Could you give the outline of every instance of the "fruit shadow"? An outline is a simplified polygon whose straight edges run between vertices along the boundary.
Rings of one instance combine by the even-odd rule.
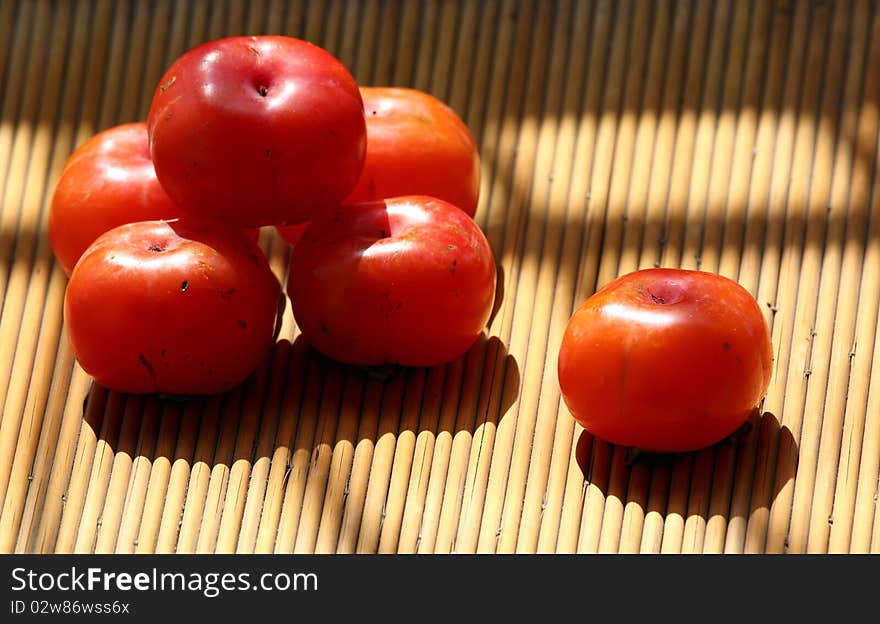
[[[645,521],[642,536],[605,536],[599,527],[587,532],[600,540],[626,539],[630,548],[637,547],[642,552],[763,552],[767,539],[762,525],[780,492],[795,479],[799,446],[788,427],[780,423],[773,413],[756,411],[739,431],[710,447],[688,453],[650,453],[606,443],[583,430],[576,444],[575,455],[577,464],[583,474],[587,488],[601,495],[602,505],[612,504],[637,513]],[[623,522],[624,530],[634,525]],[[707,527],[711,523],[714,527],[710,535]],[[649,526],[648,517],[654,517]]]
[[[322,357],[299,335],[294,340],[280,339],[257,371],[241,385],[223,395],[182,399],[114,393],[93,384],[85,398],[83,432],[97,440],[91,469],[71,476],[68,491],[86,488],[82,503],[71,505],[64,512],[82,515],[81,523],[98,523],[78,529],[95,532],[95,544],[102,543],[101,532],[116,531],[110,550],[131,551],[133,535],[142,551],[223,551],[241,540],[253,547],[259,536],[277,535],[279,550],[312,550],[319,533],[331,532],[347,551],[354,548],[344,540],[369,540],[384,522],[385,506],[423,504],[426,490],[399,486],[426,479],[436,481],[432,487],[443,493],[448,469],[467,468],[470,441],[480,427],[497,426],[518,397],[520,376],[518,364],[498,338],[483,335],[464,356],[444,366],[428,368],[360,368],[342,365]],[[366,537],[338,530],[344,514],[347,527],[353,522]],[[336,550],[335,544],[323,544],[324,550]],[[422,521],[408,516],[407,523]],[[371,504],[381,498],[383,506]]]

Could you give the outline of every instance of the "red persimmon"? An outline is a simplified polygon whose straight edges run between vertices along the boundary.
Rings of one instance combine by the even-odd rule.
[[[363,171],[346,203],[353,203],[409,195],[426,195],[449,201],[473,217],[477,209],[480,186],[480,161],[474,140],[463,120],[446,104],[432,95],[415,89],[387,87],[361,87],[366,119],[367,145]]]
[[[409,196],[340,207],[336,213],[311,223],[292,251],[288,288],[294,316],[305,338],[319,351],[333,360],[359,365],[382,365],[429,366],[445,363],[465,353],[479,337],[489,317],[495,292],[496,270],[491,248],[482,232],[467,214],[446,201],[423,196]]]
[[[450,202],[473,217],[477,209],[480,186],[480,161],[475,143],[466,125],[450,107],[430,94],[411,88],[385,87],[360,87],[365,109],[367,142],[364,166],[357,184],[345,203],[356,203],[409,195],[427,195]],[[284,240],[293,247],[306,229],[301,225],[276,228]]]
[[[148,118],[151,152],[160,183],[189,215],[215,218],[244,227],[302,223],[337,205],[352,191],[362,168],[365,145],[365,124],[362,101],[356,82],[346,68],[326,50],[301,40],[282,36],[232,37],[207,42],[186,52],[169,67],[155,91]]]
[[[258,246],[239,229],[215,221],[183,220],[155,221],[127,224],[106,232],[84,253],[70,277],[64,301],[64,322],[76,357],[82,368],[100,384],[113,390],[137,393],[160,393],[180,395],[215,394],[232,388],[251,374],[272,346],[281,288]]]
[[[714,444],[737,430],[747,419],[767,391],[772,371],[772,348],[767,324],[755,299],[740,284],[716,274],[678,269],[650,269],[630,273],[611,282],[585,301],[571,317],[563,338],[558,359],[558,376],[563,397],[574,418],[592,434],[611,443],[658,452],[691,451]]]
[[[65,272],[70,275],[76,262],[89,245],[101,234],[117,226],[132,222],[159,219],[170,219],[180,216],[180,210],[160,185],[150,158],[147,128],[145,123],[130,123],[111,128],[97,134],[78,147],[68,159],[62,170],[51,201],[48,222],[49,239],[56,258]]]

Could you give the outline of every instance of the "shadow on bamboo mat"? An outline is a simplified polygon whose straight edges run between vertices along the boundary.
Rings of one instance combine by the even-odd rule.
[[[341,365],[323,358],[298,337],[292,342],[281,339],[259,371],[238,388],[220,396],[185,400],[114,393],[93,384],[84,402],[84,421],[113,463],[115,470],[107,471],[103,510],[84,509],[83,518],[100,517],[96,533],[118,531],[123,516],[133,514],[142,520],[156,511],[149,508],[151,501],[180,513],[181,521],[174,542],[182,551],[204,547],[204,532],[216,531],[229,503],[242,506],[242,523],[270,526],[274,537],[283,510],[293,506],[299,514],[316,482],[321,482],[318,505],[340,507],[347,497],[365,497],[368,478],[389,484],[392,469],[366,463],[360,471],[353,453],[361,444],[380,445],[382,439],[418,438],[465,434],[477,445],[481,430],[496,429],[504,418],[516,418],[515,406],[520,390],[520,366],[497,337],[484,337],[460,360],[438,369],[363,369]],[[585,487],[584,517],[589,518],[590,501],[619,501],[623,507],[638,506],[645,518],[700,518],[705,525],[715,518],[745,518],[768,511],[782,488],[794,479],[797,465],[797,444],[789,428],[780,424],[774,413],[755,413],[741,430],[713,447],[690,453],[664,454],[642,453],[603,442],[582,431],[575,445],[574,460]],[[140,477],[131,460],[149,465],[187,466],[183,479],[170,477],[164,497],[149,493],[149,468]],[[727,509],[709,504],[713,499],[733,501]],[[421,466],[427,480],[437,467]],[[462,387],[458,394],[448,392],[450,382]],[[128,470],[116,469],[121,457]],[[218,491],[218,482],[226,483],[226,492]],[[414,458],[412,475],[419,469]],[[601,531],[601,518],[593,530]]]
[[[790,429],[780,423],[773,413],[756,411],[750,419],[735,433],[711,447],[687,453],[650,453],[614,445],[595,438],[586,431],[582,431],[576,443],[575,460],[587,486],[588,496],[591,489],[605,499],[614,498],[625,508],[636,504],[644,516],[664,519],[672,516],[701,519],[704,526],[714,517],[723,519],[725,525],[737,518],[743,520],[759,513],[768,513],[782,489],[793,482],[797,470],[798,445]],[[733,502],[726,509],[709,503],[715,498]],[[722,490],[725,496],[719,497],[717,490]],[[778,459],[772,452],[778,448]]]

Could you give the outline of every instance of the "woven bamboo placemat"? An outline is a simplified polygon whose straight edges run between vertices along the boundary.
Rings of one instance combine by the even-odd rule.
[[[871,2],[729,1],[233,1],[220,2],[7,0],[0,3],[0,297],[0,551],[30,552],[863,552],[880,550],[880,508],[876,503],[880,454],[880,191],[875,162],[880,124],[880,7]],[[54,263],[46,234],[47,206],[61,166],[74,147],[102,128],[145,117],[154,83],[178,53],[206,39],[241,34],[283,33],[306,38],[337,54],[362,84],[412,86],[434,93],[463,115],[481,147],[483,179],[478,219],[503,270],[503,300],[483,339],[463,358],[446,366],[378,378],[315,358],[299,336],[289,308],[272,358],[245,385],[228,395],[184,403],[116,394],[93,386],[71,357],[61,316],[66,277]],[[573,307],[616,275],[652,265],[697,267],[731,276],[755,294],[772,326],[776,374],[750,434],[697,453],[626,462],[626,451],[591,438],[575,425],[560,400],[554,365],[562,332]],[[266,228],[260,240],[279,278],[285,276],[288,249]]]

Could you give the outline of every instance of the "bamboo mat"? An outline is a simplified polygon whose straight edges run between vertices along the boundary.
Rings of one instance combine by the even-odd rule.
[[[880,455],[880,178],[874,175],[880,120],[880,5],[866,1],[431,1],[221,2],[0,0],[0,409],[0,552],[68,552],[623,552],[880,552],[880,507],[876,504]],[[463,116],[480,145],[483,177],[477,221],[487,233],[503,273],[503,299],[483,339],[465,357],[446,366],[380,378],[325,362],[303,344],[289,310],[272,356],[246,384],[225,396],[180,403],[111,393],[94,386],[72,359],[61,317],[66,278],[52,257],[46,234],[47,206],[61,166],[74,147],[102,128],[145,117],[154,83],[177,54],[206,39],[241,34],[284,33],[309,39],[336,54],[362,84],[414,86],[441,97]],[[701,268],[731,276],[755,294],[772,326],[776,370],[761,415],[748,435],[697,453],[627,461],[626,451],[593,439],[574,423],[560,400],[555,365],[561,334],[573,307],[616,275],[656,265]],[[260,240],[279,278],[285,275],[288,252],[272,229],[263,229]]]

